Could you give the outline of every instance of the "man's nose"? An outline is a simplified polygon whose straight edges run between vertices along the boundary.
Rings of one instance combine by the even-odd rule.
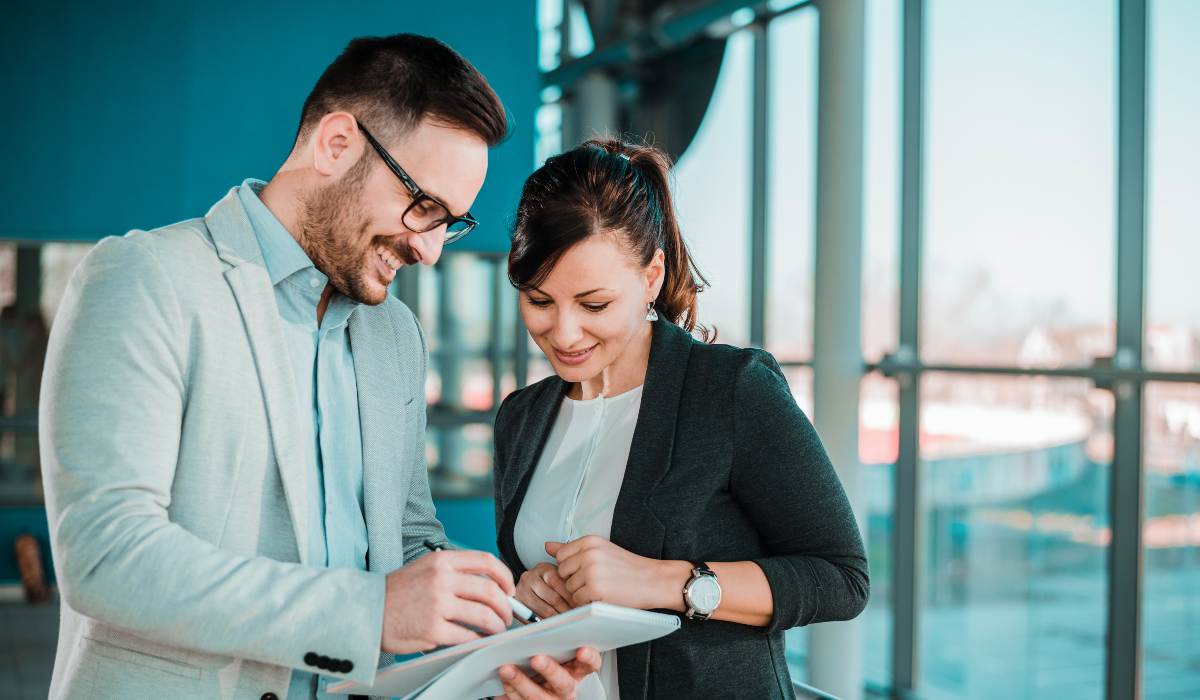
[[[430,266],[434,265],[440,257],[443,248],[445,237],[445,226],[443,225],[427,232],[418,234],[412,234],[409,238],[408,243],[413,256],[419,263]]]

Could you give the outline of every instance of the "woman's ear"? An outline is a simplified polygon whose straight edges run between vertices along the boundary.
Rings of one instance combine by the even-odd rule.
[[[665,282],[665,254],[662,249],[658,249],[655,253],[645,271],[646,275],[646,285],[648,296],[650,301],[656,300]]]

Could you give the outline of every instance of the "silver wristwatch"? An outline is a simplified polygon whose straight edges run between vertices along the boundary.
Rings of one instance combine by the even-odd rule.
[[[707,620],[716,610],[721,600],[722,592],[715,572],[702,562],[691,562],[693,567],[691,577],[683,589],[684,603],[686,610],[686,617],[690,619]]]

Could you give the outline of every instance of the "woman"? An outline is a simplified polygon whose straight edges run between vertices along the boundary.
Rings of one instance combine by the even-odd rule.
[[[797,406],[774,358],[766,352],[694,340],[701,278],[695,270],[675,218],[668,185],[669,161],[660,150],[609,140],[593,140],[549,160],[527,180],[519,207],[509,263],[509,279],[519,290],[522,320],[557,374],[510,395],[499,409],[495,431],[495,479],[499,551],[518,579],[517,597],[546,617],[593,601],[681,613],[683,628],[667,637],[605,654],[594,696],[632,700],[651,697],[792,698],[782,631],[811,623],[854,618],[865,608],[869,586],[867,564],[855,517],[814,428]]]

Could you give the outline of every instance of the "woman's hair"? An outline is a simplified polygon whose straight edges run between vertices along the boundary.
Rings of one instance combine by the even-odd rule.
[[[612,232],[642,266],[649,265],[657,250],[664,250],[665,279],[654,306],[658,313],[692,333],[697,330],[697,296],[708,284],[693,263],[676,218],[669,188],[670,158],[653,146],[635,145],[612,139],[590,139],[577,147],[551,158],[526,180],[517,212],[509,261],[509,280],[517,289],[528,290],[542,284],[565,251],[599,232]],[[709,329],[698,327],[702,338],[709,340]]]

